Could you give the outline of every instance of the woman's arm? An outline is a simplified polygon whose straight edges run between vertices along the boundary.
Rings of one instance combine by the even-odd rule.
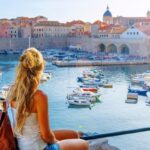
[[[72,130],[55,130],[54,132],[53,130],[55,137],[59,140],[72,139],[76,139],[80,138],[80,136],[79,132]]]
[[[41,91],[37,91],[37,92],[34,97],[36,105],[37,117],[40,129],[41,137],[46,143],[51,144],[57,142],[57,141],[53,132],[50,128],[49,126],[48,107],[48,100],[46,95]]]

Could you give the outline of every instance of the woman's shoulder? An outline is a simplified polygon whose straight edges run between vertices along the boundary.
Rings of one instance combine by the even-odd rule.
[[[35,102],[38,102],[43,101],[41,102],[47,101],[47,95],[41,90],[37,90],[34,95],[34,98]]]

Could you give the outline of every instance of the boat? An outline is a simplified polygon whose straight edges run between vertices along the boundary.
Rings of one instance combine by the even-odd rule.
[[[99,100],[100,94],[95,94],[91,92],[91,93],[86,92],[84,93],[76,93],[68,94],[67,97],[68,100],[75,99],[84,99],[90,101],[92,103],[96,102],[100,102],[100,98]]]
[[[9,85],[4,85],[0,91],[0,97],[4,99],[6,99],[9,91],[12,85],[11,84]]]
[[[149,107],[150,105],[150,92],[147,92],[147,97],[145,102],[146,102]]]
[[[90,91],[95,93],[99,90],[98,89],[97,87],[92,87],[84,86],[80,86],[80,88],[84,91]]]
[[[48,79],[46,76],[41,76],[40,82],[46,82]]]
[[[144,82],[144,78],[142,77],[135,77],[131,79],[132,84],[143,84]]]
[[[41,74],[43,75],[41,76],[45,76],[48,80],[49,79],[52,77],[52,73],[50,72],[45,72]]]
[[[52,73],[50,72],[46,72],[42,73],[40,81],[43,82],[45,82],[52,77]]]
[[[74,99],[76,98],[66,101],[70,104],[69,105],[83,106],[90,106],[91,105],[90,101],[86,100],[87,99],[83,99],[79,98],[81,99]]]
[[[104,86],[102,87],[107,88],[113,88],[113,85],[108,83],[102,85]]]
[[[104,74],[101,72],[96,72],[91,70],[89,71],[83,71],[83,77],[88,77],[95,78],[99,78],[99,79],[104,77]]]
[[[138,99],[138,94],[136,93],[128,93],[127,95],[127,99],[125,101],[126,103],[130,103],[134,104],[137,103]]]
[[[82,82],[91,80],[91,78],[87,77],[77,77],[77,82]]]
[[[147,94],[147,90],[142,87],[138,86],[129,86],[128,91],[130,93],[137,93],[139,95],[143,96],[147,96],[146,92]]]
[[[131,80],[133,82],[131,83],[140,84],[144,84],[145,81],[150,81],[150,71],[149,70],[141,74],[137,74],[133,76]]]

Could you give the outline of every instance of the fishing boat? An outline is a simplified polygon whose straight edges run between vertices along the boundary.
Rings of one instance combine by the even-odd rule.
[[[137,93],[139,95],[143,96],[147,96],[146,92],[147,94],[147,90],[142,87],[138,86],[132,86],[130,85],[128,89],[128,92],[131,93]]]

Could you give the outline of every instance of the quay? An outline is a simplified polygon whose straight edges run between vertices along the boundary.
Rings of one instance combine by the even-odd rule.
[[[76,67],[91,66],[103,66],[118,65],[139,65],[150,64],[150,60],[144,61],[146,60],[142,60],[138,61],[140,60],[130,61],[95,61],[83,60],[85,61],[81,60],[77,60],[79,61],[52,61],[52,64],[57,66],[60,67]]]

